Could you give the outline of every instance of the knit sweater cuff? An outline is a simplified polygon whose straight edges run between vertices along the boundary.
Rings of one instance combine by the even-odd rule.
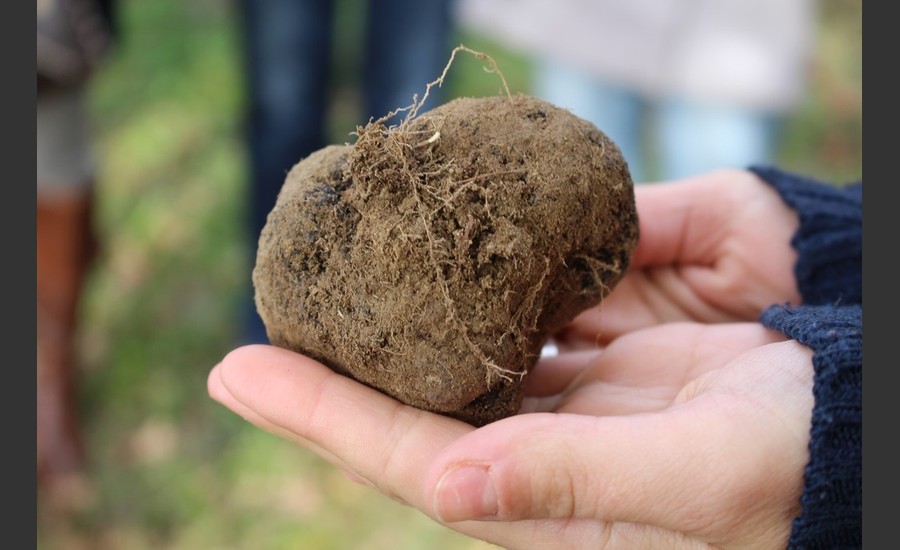
[[[843,307],[813,306],[773,306],[764,311],[761,320],[763,324],[813,349],[814,383],[813,391],[815,399],[809,447],[810,458],[805,470],[801,515],[793,521],[789,548],[861,548],[862,507],[862,306],[852,305]]]
[[[862,186],[860,182],[840,188],[771,167],[750,167],[751,171],[768,183],[780,194],[785,203],[799,213],[800,227],[791,242],[798,253],[795,275],[804,304],[819,305],[839,303],[846,304],[862,304]]]

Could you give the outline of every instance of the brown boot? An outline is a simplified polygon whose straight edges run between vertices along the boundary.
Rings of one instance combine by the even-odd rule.
[[[37,207],[37,405],[38,485],[51,485],[62,478],[80,473],[84,466],[84,449],[78,415],[75,346],[78,307],[86,273],[96,252],[92,220],[93,195],[84,190],[72,195],[44,197],[38,192]]]

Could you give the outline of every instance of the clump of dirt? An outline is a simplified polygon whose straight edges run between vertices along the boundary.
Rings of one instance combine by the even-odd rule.
[[[595,126],[552,104],[524,95],[456,99],[392,128],[377,120],[360,129],[354,145],[329,146],[302,160],[290,171],[260,238],[253,280],[257,307],[273,344],[311,356],[336,370],[412,406],[454,417],[479,426],[516,413],[522,403],[524,378],[550,336],[586,308],[597,305],[624,275],[639,234],[630,172],[617,146]]]

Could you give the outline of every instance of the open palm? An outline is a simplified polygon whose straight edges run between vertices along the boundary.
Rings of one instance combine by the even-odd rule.
[[[542,360],[529,376],[523,413],[477,429],[449,418],[411,408],[298,354],[267,346],[250,346],[233,351],[209,375],[209,393],[217,400],[260,427],[302,445],[381,491],[464,533],[509,548],[622,548],[697,547],[770,548],[784,545],[799,507],[813,398],[811,352],[753,323],[710,325],[677,322],[628,334],[602,350],[566,354]]]

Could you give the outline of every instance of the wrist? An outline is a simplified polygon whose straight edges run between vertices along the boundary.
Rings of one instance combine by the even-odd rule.
[[[804,304],[817,305],[836,303],[862,303],[862,210],[861,183],[842,188],[786,172],[773,167],[751,167],[750,171],[774,188],[786,204],[798,213],[800,225],[791,242],[798,254],[794,272]]]

